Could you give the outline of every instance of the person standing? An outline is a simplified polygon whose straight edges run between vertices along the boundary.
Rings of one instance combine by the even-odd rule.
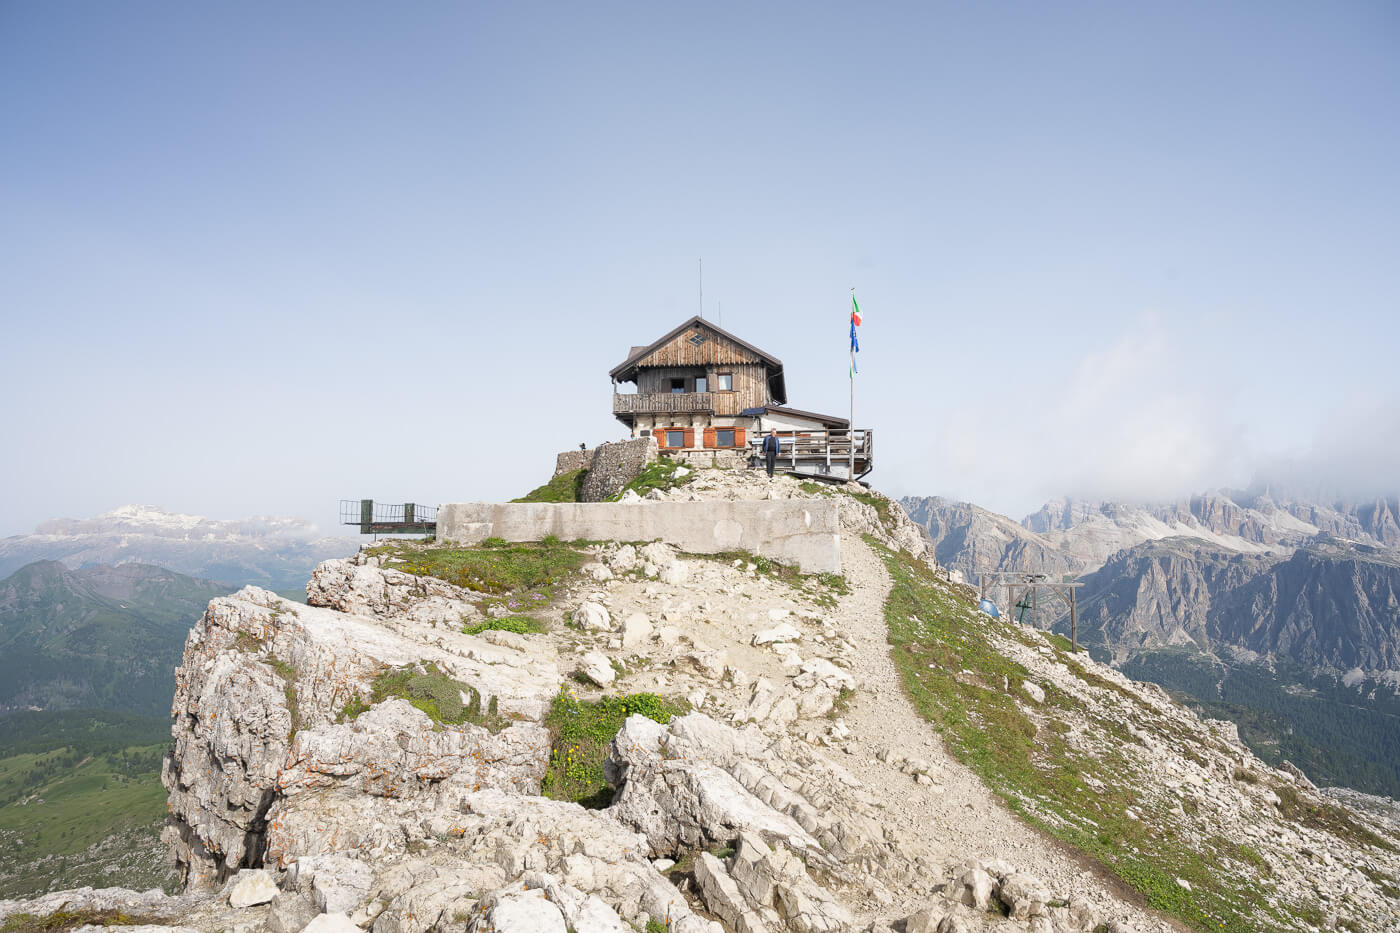
[[[780,448],[780,442],[775,429],[771,429],[769,435],[764,438],[761,447],[764,457],[767,474],[771,478],[774,473],[777,458]]]

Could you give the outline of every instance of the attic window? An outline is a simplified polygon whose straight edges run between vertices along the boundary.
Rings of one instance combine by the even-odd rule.
[[[689,342],[698,347],[707,341],[707,336],[698,332],[693,334],[688,338]]]

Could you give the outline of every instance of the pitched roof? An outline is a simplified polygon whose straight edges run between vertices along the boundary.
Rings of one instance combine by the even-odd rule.
[[[767,369],[768,395],[777,403],[786,403],[785,380],[782,361],[698,315],[690,318],[655,341],[645,346],[633,346],[626,359],[611,370],[609,374],[614,381],[635,381],[638,362],[660,347],[668,343],[691,327],[702,327],[730,341],[757,356]]]
[[[632,347],[627,358],[611,370],[609,374],[614,379],[618,378],[621,372],[627,369],[654,350],[670,341],[686,330],[697,325],[702,326],[752,352],[772,369],[781,370],[782,364],[780,360],[705,319],[697,315],[690,318],[652,343],[644,346]]]
[[[742,410],[741,415],[761,415],[766,412],[770,412],[815,420],[833,428],[842,429],[849,427],[849,420],[845,418],[781,406],[770,405],[761,407]]]

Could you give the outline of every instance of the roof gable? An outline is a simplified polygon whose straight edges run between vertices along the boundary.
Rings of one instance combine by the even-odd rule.
[[[761,363],[773,370],[781,370],[781,361],[700,317],[694,316],[653,343],[643,347],[634,347],[626,360],[611,371],[610,376],[615,379],[630,379],[640,366],[685,366],[710,364]]]

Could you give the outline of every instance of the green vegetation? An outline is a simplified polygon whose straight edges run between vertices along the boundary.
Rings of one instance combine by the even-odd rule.
[[[695,469],[687,468],[679,461],[663,455],[655,462],[644,467],[637,477],[625,485],[621,491],[610,499],[614,501],[619,500],[628,489],[644,496],[653,489],[667,491],[685,485],[695,478]],[[684,468],[688,471],[684,476],[677,476],[678,471]]]
[[[402,698],[430,717],[436,729],[446,725],[472,724],[485,727],[494,732],[508,725],[508,720],[498,713],[496,697],[492,698],[487,708],[483,713],[480,693],[476,688],[448,677],[432,661],[416,665],[410,665],[380,674],[372,684],[370,701],[366,703],[357,696],[341,711],[340,721],[352,720],[375,704],[391,698]]]
[[[1221,837],[1204,843],[1191,839],[1167,806],[1139,794],[1142,776],[1117,748],[1127,738],[1120,724],[1051,685],[1043,685],[1047,699],[1034,716],[1015,701],[1029,672],[994,649],[987,634],[1030,645],[1040,639],[1016,626],[975,611],[975,591],[942,581],[924,564],[866,539],[884,558],[894,583],[885,607],[892,656],[914,705],[943,735],[951,752],[970,767],[1022,818],[1095,858],[1143,895],[1149,905],[1177,917],[1197,929],[1233,933],[1281,928],[1265,895],[1232,865],[1251,864],[1250,851]],[[1072,718],[1106,740],[1090,753],[1070,744],[1061,722]],[[1112,689],[1112,683],[1089,674],[1055,643],[1057,660],[1092,686]],[[1191,883],[1189,891],[1177,883],[1177,878]]]
[[[570,691],[562,690],[554,700],[545,722],[552,737],[551,762],[541,789],[544,795],[556,799],[574,801],[591,808],[604,808],[611,802],[613,791],[603,778],[603,763],[606,758],[607,746],[630,715],[642,715],[664,724],[673,716],[682,715],[687,711],[685,705],[669,702],[651,693],[603,697],[597,701],[578,700]]]
[[[1349,687],[1334,674],[1310,672],[1286,663],[1277,663],[1271,668],[1255,665],[1227,666],[1213,656],[1189,649],[1163,649],[1137,656],[1121,666],[1127,676],[1160,684],[1179,701],[1205,717],[1229,720],[1238,726],[1241,740],[1266,763],[1275,766],[1288,759],[1319,785],[1345,785],[1370,793],[1400,798],[1400,697],[1392,686],[1366,680]]]
[[[577,548],[552,537],[538,543],[508,543],[498,539],[488,539],[476,548],[422,546],[400,541],[388,542],[372,552],[386,557],[386,565],[419,576],[434,577],[472,591],[494,596],[511,596],[505,603],[510,610],[540,608],[551,599],[555,585],[583,564],[587,555]]]
[[[488,630],[505,631],[523,635],[542,633],[547,631],[545,624],[536,618],[525,616],[509,616],[498,618],[494,618],[466,626],[463,630],[465,634],[476,635]]]
[[[549,482],[531,491],[524,496],[510,501],[522,503],[539,502],[574,502],[581,501],[580,496],[581,488],[588,469],[578,469],[552,478]]]
[[[9,916],[0,927],[0,933],[66,933],[87,925],[102,926],[133,926],[147,924],[161,924],[165,922],[155,918],[145,918],[133,916],[117,910],[91,910],[73,911],[61,910],[43,917],[37,917],[26,913]]]
[[[895,529],[895,521],[891,511],[891,504],[890,500],[870,492],[856,492],[848,490],[843,487],[841,491],[855,499],[875,509],[881,524],[887,531],[892,533]]]
[[[802,491],[811,494],[829,497],[834,494],[832,490],[827,484],[811,481],[803,481],[798,485]]]
[[[20,712],[0,719],[0,898],[33,895],[60,881],[59,887],[121,883],[141,887],[157,886],[163,881],[164,867],[127,860],[124,876],[114,879],[102,873],[102,863],[121,853],[106,852],[106,859],[88,858],[86,850],[113,835],[121,841],[113,845],[152,846],[165,812],[165,792],[159,781],[161,760],[170,742],[168,721],[101,710],[71,710],[51,712]]]
[[[1046,632],[1045,637],[1053,647],[1062,652],[1071,653],[1076,650],[1070,639],[1058,634]],[[1087,651],[1084,646],[1080,645],[1077,650],[1081,652]]]
[[[4,633],[0,661],[0,706],[22,708],[30,704],[47,709],[106,708],[157,716],[167,715],[174,690],[173,669],[180,663],[186,634],[212,598],[230,593],[233,587],[146,566],[94,567],[72,572],[54,561],[41,561],[23,567],[0,584],[16,596],[0,606],[0,632]]]

